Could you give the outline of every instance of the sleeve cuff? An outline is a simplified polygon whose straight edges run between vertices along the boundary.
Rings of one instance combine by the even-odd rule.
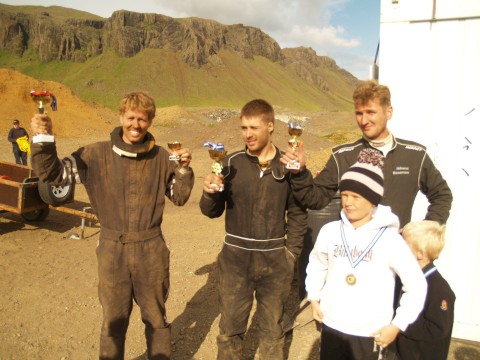
[[[299,173],[292,173],[292,178],[297,179],[302,179],[307,177],[310,172],[307,168],[308,167],[304,167]]]
[[[32,136],[32,143],[53,143],[55,142],[55,138],[54,135],[44,134],[40,134]]]
[[[396,326],[396,327],[400,329],[400,331],[404,332],[408,326],[409,324],[408,322],[402,321],[398,319],[394,318],[392,321],[392,324]]]
[[[177,169],[179,173],[183,175],[184,174],[189,173],[193,170],[190,167],[186,168],[182,167],[178,167]]]

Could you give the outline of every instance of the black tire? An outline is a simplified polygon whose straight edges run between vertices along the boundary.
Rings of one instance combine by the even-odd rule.
[[[23,213],[20,215],[27,221],[40,221],[45,220],[49,213],[50,208],[43,208],[45,209],[41,209],[29,212]]]
[[[38,189],[40,197],[46,204],[54,206],[59,206],[68,202],[71,200],[71,195],[74,189],[74,184],[63,186],[54,186],[47,184],[43,183],[39,181],[38,185]]]

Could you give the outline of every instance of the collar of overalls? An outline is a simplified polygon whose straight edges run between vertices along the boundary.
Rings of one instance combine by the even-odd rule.
[[[144,140],[141,144],[128,144],[124,142],[122,138],[123,134],[123,131],[121,126],[114,128],[111,134],[111,140],[113,145],[112,150],[116,153],[121,156],[132,157],[136,157],[141,156],[147,153],[152,150],[155,144],[155,140],[153,136],[148,131],[146,134]]]
[[[275,179],[280,180],[284,178],[286,174],[284,165],[280,162],[281,153],[279,149],[275,146],[275,148],[276,152],[274,157],[271,161],[271,163],[269,169],[264,173],[266,174],[270,172],[271,171]],[[257,165],[259,164],[259,161],[257,156],[250,155],[248,152],[248,149],[245,145],[245,154],[246,156],[249,160]]]

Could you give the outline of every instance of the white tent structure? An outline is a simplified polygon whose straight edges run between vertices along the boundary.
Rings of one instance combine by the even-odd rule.
[[[480,341],[480,224],[480,212],[476,209],[480,202],[480,0],[381,0],[380,45],[378,68],[378,82],[389,86],[392,93],[393,116],[388,126],[396,136],[417,141],[427,146],[429,154],[446,179],[453,192],[454,200],[447,226],[447,244],[436,265],[450,284],[457,296],[453,337],[467,340]],[[420,220],[424,216],[427,202],[422,195],[418,197],[414,209],[413,220]]]

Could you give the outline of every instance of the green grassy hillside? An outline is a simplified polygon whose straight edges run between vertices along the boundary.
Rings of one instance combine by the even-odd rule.
[[[45,12],[50,15],[52,19],[56,19],[62,21],[72,18],[78,19],[99,20],[106,20],[101,17],[94,14],[78,10],[57,6],[41,6],[31,5],[15,6],[3,4],[0,4],[0,10],[15,13],[22,13],[30,15],[38,15]]]
[[[15,43],[20,37],[20,32],[16,38],[10,38],[8,46],[4,46],[0,52],[0,67],[15,70],[38,80],[53,81],[63,84],[73,90],[80,99],[105,105],[115,110],[119,100],[125,93],[135,90],[146,90],[153,95],[159,106],[205,107],[209,106],[230,107],[239,107],[253,98],[264,98],[275,105],[294,110],[313,111],[349,111],[353,109],[351,98],[354,86],[351,80],[335,68],[321,67],[311,69],[328,85],[328,91],[303,80],[287,67],[258,55],[249,60],[232,50],[221,50],[215,55],[209,55],[209,63],[197,67],[188,65],[182,58],[182,54],[166,48],[147,48],[132,57],[122,57],[112,50],[104,49],[101,55],[87,56],[86,62],[74,61],[41,61],[30,42],[24,49],[21,43]],[[4,20],[8,22],[19,14],[19,21],[23,21],[25,16],[30,16],[39,21],[54,21],[60,29],[70,19],[87,20],[107,20],[92,14],[56,6],[45,7],[39,6],[12,6],[0,4],[0,11],[8,15]],[[6,39],[21,25],[12,21],[2,33]],[[48,43],[49,38],[39,38],[37,33],[36,42]],[[94,31],[89,26],[80,31]],[[11,48],[22,51],[13,52]],[[91,34],[93,38],[99,35]]]
[[[274,104],[294,109],[309,111],[347,111],[352,109],[351,99],[338,97],[334,92],[324,92],[313,86],[308,84],[280,65],[262,57],[256,57],[252,60],[244,59],[232,52],[219,52],[215,64],[210,64],[201,68],[193,68],[184,63],[177,54],[160,49],[147,49],[132,58],[123,58],[111,52],[92,58],[84,63],[72,62],[40,62],[34,53],[26,54],[21,58],[5,53],[0,53],[0,66],[14,69],[34,78],[59,82],[71,88],[81,99],[103,104],[113,109],[117,106],[119,98],[127,92],[134,90],[146,90],[154,96],[159,106],[181,105],[194,107],[209,106],[239,107],[252,98],[264,98]]]

